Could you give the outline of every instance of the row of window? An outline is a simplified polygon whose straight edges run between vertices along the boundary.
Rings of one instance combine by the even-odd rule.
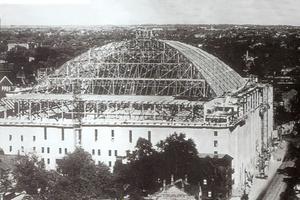
[[[44,139],[47,140],[47,135],[48,134],[44,133]],[[12,135],[9,135],[9,141],[13,140],[12,139]],[[21,141],[25,140],[24,139],[23,135],[21,135]],[[36,141],[36,136],[33,136],[33,141]],[[62,133],[62,140],[64,140],[64,133]]]
[[[112,167],[112,163],[110,160],[108,163],[109,168],[110,167]],[[50,164],[50,158],[47,158],[47,164]],[[45,159],[43,158],[41,158],[41,161],[45,163]],[[101,161],[98,161],[98,165],[102,164],[101,163]]]
[[[48,157],[47,162],[47,164],[50,164],[50,159]],[[46,163],[45,162],[45,159],[43,158],[41,158],[42,162]]]
[[[44,148],[46,147],[41,147],[41,153],[45,153],[45,150],[47,150],[47,153],[50,153],[50,147]],[[97,155],[99,156],[101,155],[101,151],[99,148],[97,151]],[[118,150],[114,150],[114,156],[118,156]],[[92,149],[92,155],[95,155],[96,154],[96,150],[94,149]],[[112,156],[112,150],[108,150],[108,155],[111,156]],[[59,154],[62,154],[63,149],[61,148],[59,148]],[[64,153],[67,154],[67,148],[64,148]],[[24,152],[24,148],[25,147],[21,146],[21,151]],[[9,149],[10,152],[12,152],[12,146],[10,146]],[[33,147],[33,151],[36,151],[36,147]]]
[[[41,147],[41,153],[45,153],[45,149],[47,152],[48,153],[50,153],[50,147],[44,148],[46,147]],[[9,146],[9,151],[12,152],[13,148],[12,146]],[[62,154],[62,148],[59,148],[59,154]],[[24,152],[24,146],[21,146],[21,151]],[[64,149],[65,154],[67,154],[67,148]],[[36,147],[31,148],[34,150],[32,151],[36,151]]]
[[[129,143],[132,143],[133,141],[133,137],[132,130],[129,130],[128,137],[129,135]],[[95,129],[94,136],[94,140],[97,141],[98,139],[98,129]],[[115,138],[115,134],[114,130],[111,130],[111,139],[113,142]],[[151,131],[148,131],[148,140],[151,141]]]
[[[110,160],[108,163],[109,168],[110,167],[112,167],[112,162]],[[101,163],[101,161],[98,161],[98,165],[102,164]]]
[[[133,141],[133,139],[132,130],[129,130],[129,142],[132,143]],[[98,139],[98,129],[95,129],[95,131],[94,140],[97,141]],[[114,130],[111,130],[111,139],[113,142],[115,138],[115,134]],[[64,141],[65,136],[64,131],[64,129],[62,128],[61,136],[61,140]],[[47,140],[47,129],[45,126],[44,131],[44,140]],[[81,138],[81,131],[79,131],[78,134],[78,138],[81,143],[82,136]],[[148,140],[151,141],[151,131],[148,131]],[[9,135],[9,141],[13,140],[12,139],[12,135]],[[24,139],[23,135],[21,135],[21,141],[25,140]],[[36,136],[33,136],[33,141],[36,141]]]

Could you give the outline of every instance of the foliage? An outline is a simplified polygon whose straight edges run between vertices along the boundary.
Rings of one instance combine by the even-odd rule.
[[[89,199],[101,197],[107,197],[111,193],[110,188],[111,188],[110,184],[112,179],[112,176],[110,172],[108,167],[101,163],[99,165],[95,165],[94,161],[89,153],[78,147],[73,153],[69,154],[57,163],[58,165],[57,169],[60,175],[55,175],[53,176],[55,184],[54,185],[52,194],[57,194],[56,199],[64,199],[64,197],[68,197],[70,199]]]
[[[29,53],[25,47],[20,46],[16,46],[9,51],[7,53],[6,61],[10,63],[15,63],[17,65],[23,65],[27,63],[28,61]]]
[[[120,162],[116,163],[114,171],[114,179],[116,192],[116,196],[120,199],[127,194],[130,195],[130,199],[142,199],[142,196],[156,192],[162,185],[162,180],[166,180],[169,185],[171,176],[173,175],[175,180],[181,179],[185,180],[188,176],[189,187],[197,190],[199,182],[203,182],[204,177],[209,182],[215,186],[217,192],[226,196],[230,190],[231,178],[230,166],[231,161],[222,160],[223,163],[212,158],[199,158],[195,143],[190,139],[186,138],[185,134],[179,133],[181,134],[174,133],[157,144],[157,150],[153,148],[151,142],[145,139],[141,138],[138,139],[135,149],[128,157],[129,162],[127,164],[123,164]]]
[[[130,195],[132,199],[137,199],[150,193],[157,191],[162,184],[161,180],[170,178],[171,174],[176,174],[176,177],[180,177],[181,173],[184,176],[187,165],[182,165],[182,161],[188,160],[196,154],[195,144],[190,140],[185,140],[185,135],[183,134],[178,135],[175,133],[157,145],[159,151],[156,151],[152,146],[151,142],[143,138],[138,139],[135,149],[128,157],[129,163],[125,165],[118,164],[115,168],[115,174],[118,179],[116,179],[124,185],[128,184],[128,189],[122,192]]]
[[[112,175],[110,172],[108,167],[102,163],[97,164],[96,166],[89,153],[78,147],[74,152],[67,155],[56,164],[58,164],[57,171],[46,171],[44,167],[44,163],[38,159],[35,155],[20,157],[18,158],[14,174],[17,184],[17,189],[20,191],[26,191],[26,193],[31,195],[36,199],[48,199],[63,200],[67,199],[72,200],[79,200],[77,199],[87,200],[101,198],[107,198],[113,195]]]
[[[13,182],[12,177],[10,177],[10,172],[9,170],[5,170],[4,172],[3,170],[2,177],[0,179],[0,193],[4,193],[4,194],[8,192],[11,188],[12,190],[12,186]]]
[[[160,159],[164,167],[162,168],[160,176],[161,178],[166,179],[172,175],[176,178],[183,178],[187,175],[193,175],[191,170],[193,165],[196,164],[198,157],[198,153],[195,144],[192,139],[186,139],[185,134],[179,133],[181,134],[174,133],[163,141],[161,141],[156,145],[159,149],[160,153]]]
[[[20,156],[17,160],[14,171],[13,170],[14,177],[16,181],[16,188],[20,191],[26,191],[27,194],[33,195],[41,193],[44,193],[47,187],[47,173],[44,167],[44,163],[43,162],[38,160],[37,156],[33,155],[27,155],[23,156]]]

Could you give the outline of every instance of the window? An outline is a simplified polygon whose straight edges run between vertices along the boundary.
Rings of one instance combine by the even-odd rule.
[[[111,156],[111,150],[109,150],[108,153],[109,156]]]
[[[47,153],[50,153],[50,149],[51,148],[47,147]]]
[[[214,151],[214,154],[217,155],[218,155],[218,151]]]
[[[94,138],[96,138],[93,140],[97,141],[98,139],[98,131],[99,130],[95,129],[95,134]]]
[[[10,146],[9,149],[10,152],[12,152],[12,146]]]
[[[24,146],[21,146],[21,152],[24,152]]]
[[[62,128],[61,131],[61,140],[64,141],[65,134],[64,133],[64,128]]]
[[[9,141],[13,140],[12,139],[12,135],[9,135]]]
[[[214,136],[218,136],[218,132],[216,131],[214,131]]]
[[[36,151],[36,147],[33,147],[33,151]]]
[[[102,155],[101,154],[101,152],[99,148],[98,150],[98,156]]]
[[[217,147],[218,145],[218,141],[216,140],[214,140],[214,147]]]
[[[212,197],[212,192],[210,191],[208,191],[208,196],[209,198]]]
[[[109,167],[113,166],[112,165],[111,161],[109,161]]]
[[[47,140],[47,127],[44,127],[44,140]]]
[[[126,156],[128,157],[130,154],[130,150],[126,150]]]
[[[129,130],[129,142],[132,143],[132,130]]]
[[[205,179],[203,179],[203,185],[207,185],[207,180]]]
[[[62,152],[62,148],[59,148],[59,154],[63,153]]]
[[[82,139],[81,130],[80,128],[78,131],[78,136],[79,144],[81,144]]]
[[[21,141],[23,141],[24,137],[23,139],[23,135],[21,135]]]
[[[119,151],[115,150],[115,156],[118,156],[118,152]]]
[[[41,158],[41,160],[44,164],[45,163],[44,158]]]
[[[102,162],[98,161],[98,165],[102,164],[100,163]]]
[[[65,154],[67,154],[67,148],[65,148]]]
[[[36,136],[33,136],[33,141],[36,141]]]
[[[92,149],[92,155],[95,155],[95,149]]]
[[[47,160],[47,164],[50,164],[50,159],[48,158]]]
[[[114,135],[114,130],[111,130],[111,140],[114,140],[115,134]]]
[[[151,131],[148,131],[148,141],[152,142],[151,141]]]
[[[42,147],[41,150],[42,153],[44,153],[44,147]]]

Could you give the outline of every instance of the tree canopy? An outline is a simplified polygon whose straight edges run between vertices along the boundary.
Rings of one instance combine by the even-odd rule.
[[[26,191],[27,194],[34,195],[45,192],[47,185],[47,173],[44,167],[44,165],[43,161],[39,161],[37,156],[33,155],[24,155],[26,156],[21,156],[19,157],[14,170],[13,173],[17,184],[16,185],[17,190],[24,191]]]

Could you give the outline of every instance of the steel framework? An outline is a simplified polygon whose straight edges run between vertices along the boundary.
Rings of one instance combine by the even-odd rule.
[[[67,62],[54,72],[38,82],[31,92],[13,96],[3,99],[9,112],[5,112],[5,117],[9,115],[32,120],[45,118],[58,120],[71,119],[113,119],[136,120],[189,121],[198,122],[203,120],[203,101],[219,96],[243,86],[244,79],[222,62],[213,56],[197,48],[178,42],[139,37],[132,40],[111,43],[98,48],[94,48]],[[198,101],[188,101],[192,98]]]
[[[218,96],[233,89],[236,89],[242,85],[243,80],[239,75],[226,65],[212,56],[208,56],[195,48],[178,42],[147,39],[138,39],[116,43],[111,43],[100,48],[94,48],[74,59],[69,61],[54,73],[50,75],[40,82],[34,89],[35,92],[46,92],[62,94],[65,93],[73,93],[75,88],[80,86],[82,94],[134,95],[148,95],[200,97],[209,97]]]

